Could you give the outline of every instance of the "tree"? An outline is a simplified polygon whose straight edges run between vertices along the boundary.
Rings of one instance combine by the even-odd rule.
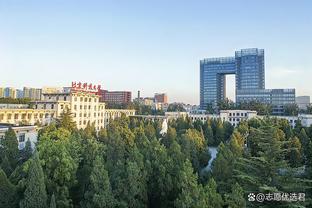
[[[219,145],[221,143],[219,142],[224,142],[225,140],[225,132],[222,121],[219,119],[218,119],[216,124],[216,128],[214,136],[215,136],[215,145]]]
[[[187,160],[184,164],[180,172],[181,176],[181,181],[179,185],[181,191],[178,197],[175,201],[175,207],[180,208],[191,208],[204,207],[208,207],[202,186],[197,183],[198,177],[197,175],[193,173],[193,169],[191,164],[189,160]]]
[[[297,104],[295,103],[293,104],[289,104],[284,106],[284,115],[289,116],[297,116],[299,112],[299,108]]]
[[[50,194],[54,193],[55,195],[57,207],[71,207],[72,201],[69,195],[69,189],[76,184],[76,175],[78,164],[79,154],[74,157],[75,153],[75,147],[74,142],[67,137],[69,135],[58,135],[58,137],[65,137],[61,139],[54,139],[54,133],[47,135],[42,135],[41,139],[38,146],[39,153],[46,179],[47,189]]]
[[[251,129],[251,134],[249,138],[251,145],[247,148],[250,152],[250,156],[238,158],[238,160],[235,164],[234,172],[235,177],[244,190],[248,192],[274,193],[279,192],[306,192],[307,182],[297,177],[295,170],[290,168],[287,161],[285,159],[285,153],[287,153],[285,142],[285,138],[280,138],[280,134],[276,133],[280,130],[276,127],[271,125],[266,125],[256,129]],[[264,202],[262,206],[268,205],[275,207],[283,207],[288,203],[272,202]]]
[[[235,108],[234,104],[235,105],[233,101],[232,101],[227,98],[223,100],[221,100],[218,104],[219,110],[228,110],[233,109]]]
[[[56,195],[52,194],[50,202],[50,208],[56,208],[56,205],[55,196]]]
[[[296,137],[294,137],[290,139],[290,141],[288,149],[289,150],[288,157],[289,162],[292,168],[293,167],[297,167],[301,166],[302,162],[301,152],[302,152],[301,148],[301,144],[298,138]]]
[[[172,103],[171,105],[170,103],[167,109],[168,112],[184,112],[186,111],[184,107],[183,108],[183,104],[179,103]]]
[[[17,203],[17,199],[16,190],[15,186],[9,181],[6,175],[2,169],[0,167],[0,207],[6,208],[7,207],[16,207]]]
[[[42,168],[40,164],[38,153],[35,153],[31,161],[27,181],[27,185],[24,193],[24,197],[22,201],[20,203],[20,207],[23,208],[43,208],[47,207],[47,196],[45,184],[44,180],[44,176]]]
[[[31,143],[29,139],[27,139],[25,147],[22,151],[22,160],[25,161],[29,159],[32,155],[33,149],[32,151]]]
[[[205,197],[207,201],[206,202],[209,206],[207,207],[212,208],[222,208],[224,203],[222,199],[222,197],[217,191],[217,185],[214,179],[212,178],[211,178],[208,183],[204,188],[205,196],[207,197]]]
[[[60,119],[58,121],[58,127],[61,127],[71,132],[76,129],[76,124],[73,120],[72,118],[72,114],[70,110],[71,109],[65,108],[67,109],[64,109],[60,116]]]
[[[242,208],[246,207],[246,202],[244,196],[244,191],[241,186],[237,183],[235,183],[231,188],[231,193],[225,195],[225,202],[227,206],[227,207],[236,208]]]
[[[107,170],[105,168],[103,159],[99,156],[97,156],[94,162],[94,163],[90,177],[90,184],[88,189],[85,195],[83,203],[82,202],[83,207],[98,208],[110,207],[114,207],[116,204],[116,202],[112,193],[111,187]]]
[[[4,139],[1,140],[1,142],[2,148],[0,147],[4,151],[1,151],[1,158],[3,158],[6,156],[10,165],[13,171],[14,170],[17,164],[19,157],[18,143],[16,135],[14,131],[10,126],[8,130],[9,131],[6,131]]]
[[[215,140],[214,139],[213,131],[211,126],[210,123],[206,122],[205,126],[204,127],[204,135],[205,139],[210,147],[211,146],[212,146],[216,144]]]
[[[1,166],[2,170],[6,173],[5,174],[10,176],[10,175],[13,171],[13,170],[9,161],[6,155],[5,155],[3,160],[2,161]]]
[[[146,207],[147,199],[147,191],[146,186],[147,186],[144,173],[144,169],[140,168],[137,162],[128,160],[126,165],[127,181],[127,191],[125,197],[129,208],[133,208]]]

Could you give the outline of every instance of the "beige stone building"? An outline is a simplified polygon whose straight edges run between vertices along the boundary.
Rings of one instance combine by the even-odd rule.
[[[43,100],[33,102],[33,109],[0,109],[0,123],[25,124],[34,124],[37,122],[44,124],[46,124],[61,116],[62,112],[66,109],[69,109],[71,111],[73,119],[76,123],[78,129],[82,129],[86,127],[88,123],[94,123],[97,130],[99,130],[107,125],[111,119],[119,118],[123,114],[127,115],[125,116],[135,115],[135,110],[109,109],[105,109],[105,103],[100,102],[100,96],[96,92],[71,90],[73,91],[65,93],[64,92],[54,93],[49,93],[43,94]]]

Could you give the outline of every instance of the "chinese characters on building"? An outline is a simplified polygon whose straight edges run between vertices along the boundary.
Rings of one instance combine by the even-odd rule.
[[[91,83],[86,83],[76,82],[72,82],[71,90],[72,89],[74,91],[78,91],[91,92],[98,93],[101,89],[101,85],[94,85]]]

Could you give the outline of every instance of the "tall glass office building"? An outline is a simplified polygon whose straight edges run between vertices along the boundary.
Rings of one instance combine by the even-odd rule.
[[[236,102],[249,102],[253,100],[274,105],[283,105],[295,102],[295,89],[265,89],[265,77],[264,54],[264,49],[250,48],[252,49],[244,49],[235,52],[235,57],[208,58],[200,61],[200,103],[201,109],[207,109],[209,103],[213,106],[216,106],[218,102],[226,98],[226,81],[225,76],[229,74],[236,74]]]

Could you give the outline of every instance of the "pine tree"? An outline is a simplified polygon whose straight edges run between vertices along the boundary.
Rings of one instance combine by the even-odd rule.
[[[28,139],[26,142],[25,148],[22,150],[22,160],[25,161],[29,159],[32,155],[33,150],[32,149],[30,140]]]
[[[3,149],[1,156],[3,158],[6,156],[9,162],[11,168],[14,170],[17,164],[19,157],[18,143],[16,135],[13,129],[11,127],[7,130],[9,131],[6,131],[4,139],[1,140],[1,144]]]
[[[40,164],[38,153],[35,153],[32,159],[29,170],[26,189],[24,193],[24,198],[20,203],[20,207],[23,208],[43,208],[47,207],[47,196],[46,189],[44,181],[44,176],[42,168]]]
[[[97,208],[114,207],[116,202],[112,193],[111,187],[109,179],[107,170],[105,169],[103,159],[99,156],[97,157],[96,157],[90,177],[90,185],[86,193],[85,194],[85,199],[83,203],[82,202],[83,207]]]
[[[219,119],[217,122],[215,133],[215,145],[219,145],[221,143],[219,142],[224,142],[225,140],[225,129],[224,129],[222,121]]]
[[[208,207],[207,203],[206,202],[206,198],[204,194],[203,187],[197,183],[198,178],[197,174],[194,174],[193,171],[192,165],[188,159],[184,164],[183,167],[180,172],[181,176],[181,181],[179,185],[181,190],[179,195],[177,199],[175,201],[175,207],[180,208],[191,208],[204,207]]]
[[[204,128],[204,135],[205,139],[207,142],[209,146],[215,145],[215,139],[214,141],[213,131],[211,126],[209,122],[206,122],[206,126]]]
[[[2,170],[4,171],[6,175],[10,176],[13,171],[13,170],[9,161],[6,155],[5,155],[2,161],[1,166]]]
[[[5,208],[16,207],[17,203],[17,200],[16,189],[13,184],[11,184],[3,170],[0,167],[0,206],[1,208]]]
[[[58,121],[58,126],[63,128],[71,132],[76,129],[76,124],[73,120],[72,118],[72,114],[70,110],[70,109],[67,108],[61,113],[60,118]]]
[[[280,138],[277,128],[270,125],[264,126],[257,129],[252,129],[252,133],[250,138],[252,145],[248,146],[251,153],[251,157],[239,158],[235,165],[235,177],[246,192],[276,193],[277,192],[305,192],[307,185],[305,181],[297,178],[293,169],[289,168],[287,161],[285,159],[285,154],[287,153],[284,138]],[[282,206],[282,208],[285,204],[278,202],[264,202],[263,205],[268,205],[276,207]]]
[[[237,208],[242,208],[246,207],[246,202],[244,196],[244,191],[241,186],[237,183],[236,182],[233,186],[232,184],[231,192],[230,194],[226,194],[225,197],[225,204],[228,206],[226,207]]]
[[[302,152],[301,148],[301,144],[298,138],[296,137],[294,137],[290,139],[289,148],[288,146],[289,151],[288,155],[288,159],[291,166],[292,167],[297,167],[301,166],[302,162],[301,152]]]
[[[52,194],[50,202],[50,208],[56,208],[56,205],[55,196],[56,195]]]
[[[204,187],[206,202],[209,206],[207,207],[212,208],[222,208],[224,203],[222,199],[222,197],[217,191],[217,185],[214,179],[212,178],[211,178],[206,186]]]

